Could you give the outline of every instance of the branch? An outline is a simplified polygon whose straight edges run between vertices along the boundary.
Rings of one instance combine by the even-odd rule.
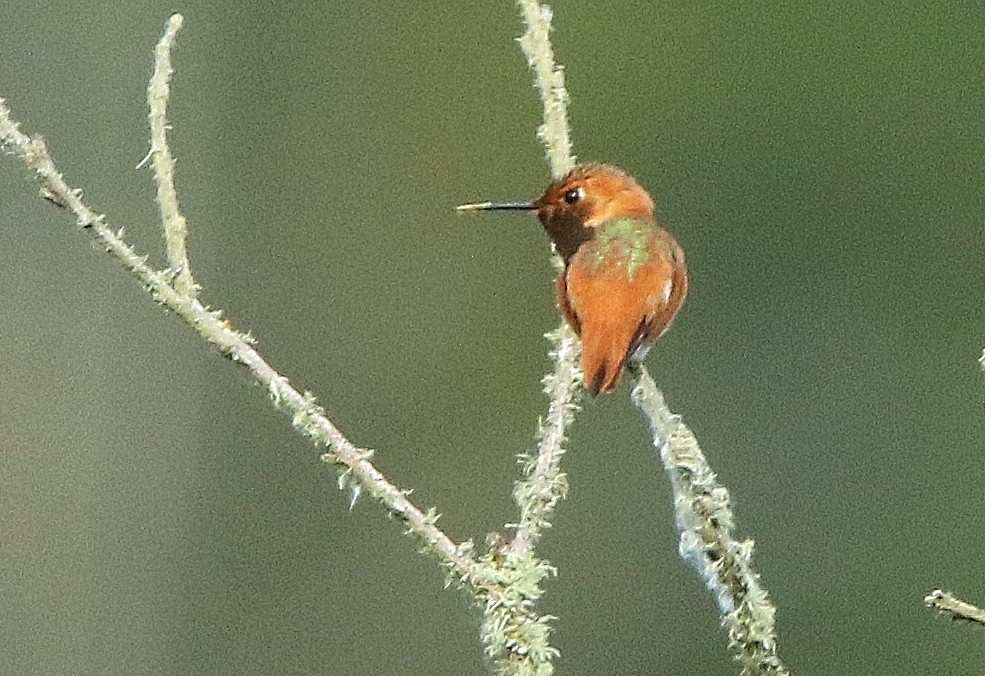
[[[537,616],[532,612],[533,605],[542,593],[541,581],[556,570],[547,562],[536,558],[534,548],[548,527],[556,504],[567,494],[567,479],[560,469],[568,429],[578,409],[576,401],[580,379],[578,364],[580,344],[570,327],[563,321],[558,329],[546,335],[551,344],[550,355],[554,361],[554,371],[543,379],[544,391],[549,399],[548,411],[538,430],[539,443],[536,458],[520,455],[524,478],[514,486],[514,499],[520,511],[517,524],[507,524],[514,529],[514,538],[506,543],[495,537],[482,562],[497,562],[505,584],[519,594],[513,607],[486,608],[481,635],[500,674],[553,674],[551,661],[558,653],[549,643],[551,615]],[[551,10],[534,0],[518,0],[526,30],[519,43],[531,69],[543,106],[543,121],[537,136],[544,144],[552,175],[558,177],[568,173],[574,165],[566,110],[567,98],[562,69],[555,64],[550,38]],[[518,635],[523,642],[514,641]]]
[[[174,285],[178,292],[191,297],[195,296],[199,288],[192,276],[186,249],[187,223],[180,211],[174,180],[175,163],[167,143],[166,132],[168,128],[165,116],[170,95],[170,79],[173,72],[171,54],[177,34],[183,23],[183,17],[176,13],[168,21],[165,32],[155,49],[155,71],[150,81],[147,92],[149,112],[148,116],[151,133],[151,147],[148,155],[138,168],[149,158],[152,162],[157,186],[157,197],[162,221],[169,264],[169,273],[174,276]]]
[[[632,401],[649,420],[654,445],[658,450],[672,487],[677,527],[680,533],[679,553],[699,574],[714,596],[730,639],[729,644],[743,668],[743,673],[780,675],[789,673],[776,654],[777,643],[774,623],[775,607],[752,567],[753,540],[738,541],[733,537],[734,519],[727,489],[721,485],[700,449],[692,431],[667,406],[663,396],[644,367],[637,364],[631,367],[636,383],[631,394]]]
[[[968,602],[959,599],[950,593],[939,589],[934,589],[925,597],[924,601],[927,606],[936,609],[943,615],[949,616],[951,619],[967,621],[981,625],[985,625],[985,610]]]
[[[4,100],[0,97],[0,147],[22,160],[40,181],[42,197],[72,212],[81,228],[86,229],[144,285],[156,301],[172,311],[233,362],[245,367],[266,390],[275,406],[289,415],[296,430],[327,451],[322,456],[323,460],[342,467],[339,482],[340,489],[350,488],[354,496],[363,491],[376,499],[423,543],[423,549],[434,554],[449,571],[449,578],[470,588],[479,604],[487,607],[514,608],[512,616],[524,621],[532,616],[528,606],[519,607],[518,594],[500,582],[495,567],[474,558],[472,542],[456,543],[435,525],[439,516],[434,509],[423,511],[408,500],[409,491],[400,489],[387,480],[370,461],[373,451],[353,445],[328,418],[311,393],[299,391],[258,353],[252,336],[237,331],[220,311],[210,309],[194,296],[194,283],[189,275],[190,286],[180,290],[174,270],[160,271],[149,265],[147,256],[138,254],[123,238],[123,229],[111,229],[105,216],[90,209],[81,199],[81,190],[70,187],[54,163],[41,136],[31,137],[21,132]],[[155,78],[159,84],[160,73],[169,72],[167,53],[182,19],[177,15],[169,21],[167,31],[159,46]],[[173,193],[173,162],[164,162],[159,165],[158,181],[161,193]],[[163,116],[169,93],[151,84],[153,104]],[[156,157],[170,157],[164,137],[158,135],[151,153]],[[183,239],[185,222],[181,219],[182,226],[171,233]],[[162,218],[169,219],[163,212],[176,213],[162,203]],[[541,619],[534,616],[531,621],[535,623]]]
[[[538,430],[539,444],[536,458],[522,457],[525,479],[516,484],[514,498],[520,510],[520,518],[515,526],[515,536],[509,547],[511,558],[516,559],[532,556],[531,551],[550,524],[549,520],[558,501],[565,496],[567,488],[566,476],[559,470],[567,435],[567,430],[579,408],[575,400],[580,378],[578,363],[580,344],[571,328],[563,320],[558,329],[544,336],[551,342],[550,355],[554,362],[554,371],[543,379],[545,393],[549,398],[548,414]],[[552,175],[558,176],[568,173],[573,166],[566,107],[567,97],[561,68],[555,65],[550,38],[551,9],[533,0],[520,0],[519,4],[527,30],[518,41],[534,75],[535,85],[542,99],[544,123],[538,129],[538,136],[544,144]]]
[[[736,541],[731,537],[732,517],[727,490],[718,484],[691,431],[670,412],[650,376],[640,367],[632,400],[648,418],[657,448],[671,479],[681,539],[680,554],[697,569],[715,596],[730,634],[730,647],[735,651],[745,673],[787,674],[777,655],[773,618],[776,610],[751,567],[752,541]],[[547,421],[542,427],[538,458],[525,469],[530,478],[518,484],[514,495],[523,512],[512,547],[513,554],[522,555],[538,540],[557,501],[565,496],[566,482],[559,468],[567,428],[578,408],[573,396],[577,386],[579,342],[565,322],[550,336],[556,371],[545,379],[545,392],[552,398]],[[562,69],[555,65],[550,38],[552,10],[533,0],[518,0],[528,29],[519,41],[531,69],[544,107],[544,121],[537,134],[545,145],[552,175],[558,179],[574,167],[566,108],[568,99]]]
[[[544,109],[544,122],[538,129],[538,137],[545,146],[552,175],[556,179],[562,177],[573,169],[575,160],[572,154],[567,113],[568,96],[564,82],[563,69],[555,64],[553,50],[550,38],[552,11],[550,7],[542,5],[535,0],[518,0],[527,30],[518,41],[531,69]]]
[[[113,231],[104,215],[95,213],[81,199],[81,191],[70,187],[53,162],[42,138],[26,136],[10,118],[10,112],[4,100],[0,98],[0,143],[23,161],[40,179],[44,196],[75,213],[79,227],[85,228],[145,286],[157,302],[173,311],[225,356],[248,369],[259,384],[263,385],[277,407],[292,416],[292,426],[319,446],[328,449],[329,459],[344,466],[361,485],[425,540],[455,572],[468,577],[473,571],[473,564],[446,535],[434,526],[433,519],[410,503],[404,492],[388,482],[369,461],[371,451],[355,447],[330,421],[310,393],[301,393],[263,359],[254,347],[254,338],[235,330],[219,311],[209,309],[198,300],[180,292],[172,285],[171,276],[148,265],[146,256],[137,254],[123,239],[123,229]]]
[[[354,446],[328,418],[311,393],[296,389],[258,353],[253,337],[236,330],[220,311],[210,309],[196,297],[198,289],[190,273],[185,246],[187,224],[179,211],[173,177],[174,163],[167,144],[165,115],[170,94],[171,50],[183,17],[173,15],[156,50],[155,71],[148,88],[152,137],[149,159],[153,160],[163,227],[166,234],[169,268],[157,271],[123,239],[123,229],[113,230],[104,215],[95,213],[81,199],[81,190],[71,188],[55,165],[42,138],[25,135],[13,120],[4,100],[0,97],[0,146],[22,160],[41,182],[41,196],[75,214],[79,226],[87,230],[146,287],[154,299],[180,317],[230,360],[248,369],[257,382],[265,387],[274,405],[292,417],[292,427],[325,450],[322,460],[340,467],[339,488],[350,490],[353,501],[363,492],[374,498],[403,523],[407,533],[419,538],[423,551],[432,553],[448,569],[448,584],[455,582],[467,588],[484,613],[483,635],[489,654],[503,656],[503,673],[551,674],[550,660],[558,653],[548,644],[550,616],[534,613],[533,602],[540,596],[539,581],[554,571],[547,563],[530,557],[507,564],[503,549],[493,546],[488,553],[476,558],[472,541],[456,543],[435,525],[440,516],[435,509],[421,510],[408,499],[409,491],[396,488],[370,461],[373,451]]]
[[[276,407],[290,415],[293,427],[325,450],[321,459],[341,467],[338,487],[351,490],[353,499],[363,491],[378,500],[448,568],[449,578],[469,588],[484,612],[482,639],[501,674],[550,674],[557,651],[549,645],[551,616],[534,613],[534,604],[541,594],[540,583],[554,568],[534,556],[534,549],[567,485],[560,466],[567,430],[577,409],[579,343],[566,323],[549,336],[556,369],[543,380],[551,402],[541,427],[537,458],[525,459],[524,477],[513,493],[521,512],[512,541],[494,537],[486,553],[476,558],[471,541],[456,543],[436,526],[437,512],[418,508],[370,462],[372,450],[356,447],[335,427],[311,394],[297,389],[260,356],[252,336],[237,331],[231,323],[199,301],[186,250],[187,224],[180,212],[174,182],[174,162],[167,144],[166,108],[170,95],[171,51],[183,17],[174,14],[156,50],[155,71],[148,88],[151,149],[148,155],[154,166],[169,265],[164,271],[154,268],[123,239],[123,229],[112,230],[105,216],[90,209],[57,169],[41,137],[23,134],[0,97],[0,146],[18,157],[39,177],[42,197],[73,212],[79,226],[87,230],[149,290],[153,298],[185,321],[230,360],[245,367],[266,390]],[[730,535],[732,520],[727,491],[716,482],[689,430],[669,411],[644,370],[633,393],[634,402],[649,416],[653,435],[673,484],[681,534],[681,553],[699,569],[718,600],[735,649],[747,672],[787,674],[775,654],[773,607],[749,565],[751,542],[736,542]],[[533,0],[519,0],[528,29],[519,42],[533,71],[544,107],[544,123],[539,130],[554,176],[564,175],[572,166],[563,73],[554,63],[549,37],[551,12]]]

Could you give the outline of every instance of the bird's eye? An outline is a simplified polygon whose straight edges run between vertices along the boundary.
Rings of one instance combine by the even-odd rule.
[[[567,204],[572,205],[581,200],[584,196],[584,189],[580,187],[578,188],[570,189],[564,193],[563,198]]]

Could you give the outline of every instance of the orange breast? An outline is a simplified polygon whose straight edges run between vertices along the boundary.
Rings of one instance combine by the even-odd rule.
[[[588,241],[575,253],[557,279],[558,306],[582,340],[582,365],[586,387],[592,396],[610,390],[616,385],[627,360],[640,349],[641,354],[667,330],[684,301],[687,291],[687,271],[682,250],[666,231],[658,228],[649,239],[647,260],[631,267],[626,257],[610,250],[608,259],[599,260],[599,254]]]

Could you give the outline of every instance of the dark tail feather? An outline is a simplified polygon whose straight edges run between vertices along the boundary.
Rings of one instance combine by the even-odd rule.
[[[623,363],[619,363],[613,366],[610,361],[603,361],[598,367],[596,371],[592,374],[585,373],[585,383],[588,393],[594,398],[600,394],[608,391],[614,388],[617,383],[623,367]]]
[[[585,387],[593,398],[612,389],[616,386],[627,361],[635,350],[646,340],[648,327],[645,316],[631,335],[622,333],[617,325],[597,325],[590,330],[582,330],[582,363]]]

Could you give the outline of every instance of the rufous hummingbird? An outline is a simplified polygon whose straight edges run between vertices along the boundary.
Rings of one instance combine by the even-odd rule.
[[[537,200],[527,203],[477,203],[462,205],[459,210],[521,210],[534,211],[565,262],[556,279],[556,298],[561,313],[582,341],[582,370],[586,389],[593,397],[614,388],[628,360],[640,361],[652,345],[667,331],[688,294],[688,274],[682,247],[654,218],[654,201],[638,182],[618,167],[602,163],[580,164],[564,177],[551,183]]]

